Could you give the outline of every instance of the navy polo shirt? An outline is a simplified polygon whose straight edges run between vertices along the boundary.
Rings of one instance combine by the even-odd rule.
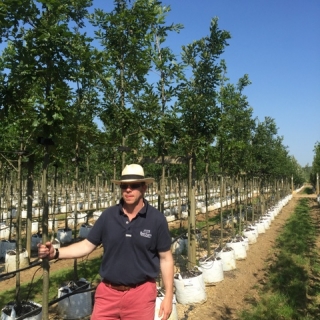
[[[103,245],[104,251],[99,273],[102,278],[112,283],[122,285],[133,285],[145,281],[149,278],[155,278],[159,275],[160,267],[159,252],[164,252],[170,250],[171,246],[171,237],[169,231],[168,224],[165,217],[162,213],[152,206],[144,198],[144,206],[133,220],[129,221],[128,217],[124,213],[122,207],[122,199],[118,205],[110,207],[103,212],[96,222],[87,236],[87,240],[96,245]]]

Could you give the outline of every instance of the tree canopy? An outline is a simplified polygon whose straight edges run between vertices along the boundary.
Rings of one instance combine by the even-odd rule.
[[[0,88],[1,150],[6,151],[19,150],[21,140],[28,153],[36,155],[36,163],[41,163],[43,150],[38,143],[44,139],[51,139],[54,145],[50,152],[52,164],[59,163],[60,171],[69,172],[76,164],[85,169],[85,161],[90,161],[90,178],[103,171],[110,178],[128,162],[138,162],[147,157],[196,157],[197,179],[205,175],[205,163],[209,162],[209,173],[216,174],[222,171],[231,176],[242,174],[268,179],[280,179],[293,177],[297,185],[303,182],[303,171],[283,144],[283,138],[278,136],[275,120],[267,116],[262,122],[252,118],[253,108],[244,94],[246,86],[250,85],[249,75],[243,75],[236,84],[230,83],[227,77],[227,63],[223,59],[223,53],[228,48],[229,32],[219,28],[218,19],[214,17],[208,24],[208,35],[182,47],[180,55],[176,54],[165,44],[171,32],[178,32],[184,27],[180,24],[170,25],[166,24],[166,15],[171,9],[160,1],[139,0],[133,1],[115,0],[113,10],[108,13],[97,7],[90,15],[87,10],[92,6],[92,1],[26,0],[10,0],[0,3],[0,37],[3,47],[0,57]],[[165,167],[178,176],[188,178],[186,165],[172,165],[167,163]],[[144,163],[158,178],[161,174],[161,166]],[[314,172],[319,171],[318,161],[319,145],[315,146]],[[95,37],[89,38],[86,33],[88,25],[95,30]]]

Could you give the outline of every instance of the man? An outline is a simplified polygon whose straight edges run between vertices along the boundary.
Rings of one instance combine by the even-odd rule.
[[[103,244],[104,252],[99,272],[102,280],[96,289],[94,307],[91,320],[109,319],[134,320],[153,320],[155,315],[155,303],[157,296],[157,289],[155,279],[161,270],[162,279],[165,290],[165,296],[161,304],[158,316],[164,320],[168,319],[172,310],[174,264],[171,249],[171,240],[166,219],[164,215],[145,200],[144,196],[148,184],[153,182],[154,178],[145,178],[143,168],[137,164],[131,164],[124,167],[120,180],[112,180],[116,184],[121,186],[122,197],[118,205],[107,208],[98,219],[85,240],[70,245],[59,249],[54,249],[49,241],[45,245],[39,244],[38,258],[60,259],[79,258],[87,255],[93,251],[98,245]]]

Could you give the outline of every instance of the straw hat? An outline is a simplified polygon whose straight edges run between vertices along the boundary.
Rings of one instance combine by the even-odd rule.
[[[137,182],[144,182],[147,184],[153,183],[154,179],[155,178],[145,178],[144,174],[144,170],[141,165],[135,164],[129,164],[131,165],[126,165],[122,172],[120,180],[111,180],[113,183],[118,185],[122,183]]]

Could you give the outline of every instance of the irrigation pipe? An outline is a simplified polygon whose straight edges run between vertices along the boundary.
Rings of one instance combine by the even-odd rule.
[[[13,271],[4,274],[0,274],[0,279],[5,280],[9,279],[13,277],[18,273],[25,270],[30,269],[41,264],[42,262],[41,263],[40,259],[37,259],[33,261],[29,266]],[[2,279],[3,278],[5,279]]]

